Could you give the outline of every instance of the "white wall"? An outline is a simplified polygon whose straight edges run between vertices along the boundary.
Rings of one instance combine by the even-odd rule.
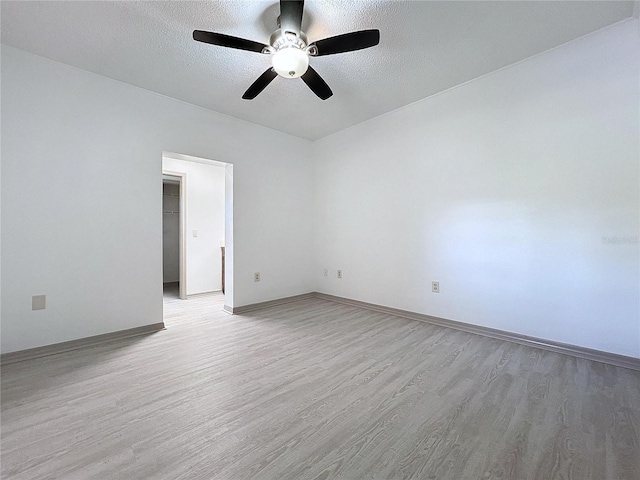
[[[165,156],[163,160],[163,170],[186,173],[186,259],[187,295],[191,295],[206,292],[222,290],[222,268],[220,243],[225,241],[225,167],[176,159]],[[198,234],[197,238],[192,235],[195,229]]]
[[[161,160],[163,150],[233,163],[233,229],[236,260],[227,303],[238,306],[311,291],[311,175],[310,142],[231,118],[14,49],[3,45],[1,58],[2,82],[2,353],[162,322],[162,269]],[[47,310],[31,311],[31,295],[47,294]],[[262,271],[262,282],[253,283],[253,271]]]
[[[640,358],[639,212],[639,75],[638,20],[632,19],[528,60],[316,142],[315,182],[315,279],[321,292]],[[441,294],[431,294],[431,280],[440,280]],[[627,243],[607,243],[603,238],[617,237]],[[343,269],[343,280],[336,279],[337,268]],[[330,276],[323,277],[323,268],[330,268]]]
[[[227,193],[227,254],[236,255],[228,279],[227,305],[239,306],[314,290],[457,320],[628,355],[640,357],[639,247],[633,240],[639,233],[639,126],[638,21],[633,19],[532,59],[313,143],[198,108],[2,45],[2,353],[154,323],[162,320],[161,152],[170,151],[232,163],[225,173],[234,190]],[[47,310],[31,312],[30,299],[33,294],[47,294]],[[430,280],[440,280],[442,293],[430,294]],[[253,283],[254,271],[261,271],[262,282]],[[336,268],[344,269],[344,279],[335,279]],[[623,243],[602,242],[615,236]]]

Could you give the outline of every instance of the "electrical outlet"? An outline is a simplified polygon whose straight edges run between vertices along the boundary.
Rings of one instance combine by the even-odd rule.
[[[338,279],[342,279],[342,270],[338,269],[340,270],[337,270],[337,277]]]
[[[328,275],[328,269],[324,269],[324,276],[327,277]]]
[[[46,309],[46,295],[36,295],[32,296],[32,310],[42,310]]]
[[[194,230],[193,229],[192,234],[194,238],[197,237],[198,237],[198,230]]]
[[[432,292],[435,293],[440,293],[439,281],[432,281]]]
[[[254,273],[254,282],[260,282],[260,274],[261,273],[258,272]]]

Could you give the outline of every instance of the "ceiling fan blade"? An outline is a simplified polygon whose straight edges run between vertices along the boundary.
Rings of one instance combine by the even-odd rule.
[[[315,54],[311,48],[311,55],[316,56],[328,55],[353,51],[368,48],[379,44],[380,36],[380,32],[376,29],[372,29],[353,32],[319,40],[311,44],[310,47],[315,47]]]
[[[303,15],[304,0],[280,0],[280,27],[283,32],[290,31],[299,34],[301,30],[302,17]]]
[[[302,79],[307,85],[317,96],[323,100],[327,99],[333,95],[333,93],[330,88],[327,84],[317,72],[309,65],[307,72],[301,76]]]
[[[251,85],[243,95],[242,98],[246,100],[250,100],[255,98],[259,94],[273,81],[277,74],[272,68],[269,68]]]
[[[194,30],[193,35],[193,39],[200,42],[226,47],[262,53],[264,48],[268,48],[268,45],[250,40],[218,33]]]

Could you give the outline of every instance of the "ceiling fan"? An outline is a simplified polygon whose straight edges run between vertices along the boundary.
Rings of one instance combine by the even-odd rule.
[[[218,33],[197,30],[193,31],[193,40],[225,47],[256,52],[271,55],[272,65],[247,90],[241,98],[249,100],[253,99],[260,93],[279,75],[285,78],[301,78],[318,97],[325,100],[332,96],[333,92],[322,78],[309,64],[310,57],[329,55],[368,48],[379,44],[380,32],[376,29],[357,31],[323,39],[310,43],[301,28],[304,0],[280,0],[280,15],[278,19],[278,28],[270,37],[269,45],[250,40]]]

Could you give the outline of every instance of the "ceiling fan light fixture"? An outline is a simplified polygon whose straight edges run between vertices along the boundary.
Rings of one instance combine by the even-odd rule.
[[[277,50],[272,57],[272,65],[274,70],[281,76],[287,78],[297,78],[303,75],[307,70],[309,66],[309,55],[303,50],[295,46],[291,46]]]
[[[272,66],[266,69],[242,95],[242,99],[253,100],[278,76],[286,78],[300,78],[320,100],[326,100],[333,95],[331,89],[318,73],[309,65],[311,56],[323,56],[355,51],[378,45],[381,33],[376,29],[362,30],[317,40],[310,45],[302,27],[304,0],[280,0],[280,15],[277,20],[278,28],[270,37],[268,44],[224,34],[199,30],[194,30],[193,35],[194,40],[214,45],[270,55]]]

